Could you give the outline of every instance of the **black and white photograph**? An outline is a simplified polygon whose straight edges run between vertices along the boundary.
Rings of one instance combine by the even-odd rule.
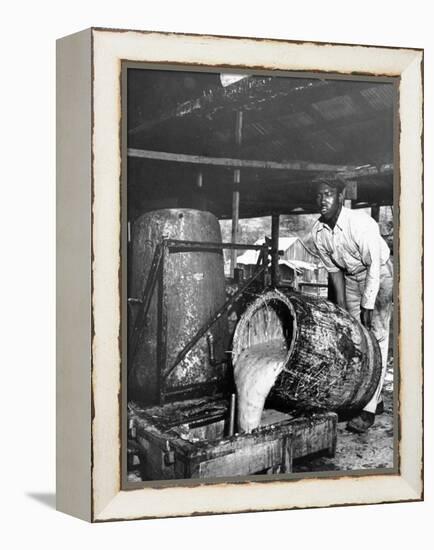
[[[397,227],[398,217],[397,122],[398,82],[397,78],[314,73],[244,71],[155,66],[124,61],[122,69],[123,325],[123,485],[133,488],[150,481],[246,479],[256,475],[275,480],[299,476],[395,473],[398,467],[397,348]]]

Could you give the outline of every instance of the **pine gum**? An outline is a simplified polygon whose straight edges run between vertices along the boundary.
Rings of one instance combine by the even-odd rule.
[[[259,426],[266,398],[270,391],[278,375],[283,368],[288,350],[281,339],[276,339],[251,346],[243,351],[238,358],[234,371],[235,382],[238,396],[238,427],[240,431],[250,432]]]

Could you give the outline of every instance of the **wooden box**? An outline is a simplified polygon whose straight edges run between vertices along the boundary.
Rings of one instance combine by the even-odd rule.
[[[260,427],[252,432],[228,436],[229,401],[222,397],[205,397],[146,408],[130,402],[130,433],[134,440],[133,446],[141,460],[141,480],[155,480],[189,478],[209,478],[292,472],[292,459],[323,451],[330,456],[334,455],[336,445],[337,415],[333,413],[324,413],[296,417],[270,409],[264,410]]]

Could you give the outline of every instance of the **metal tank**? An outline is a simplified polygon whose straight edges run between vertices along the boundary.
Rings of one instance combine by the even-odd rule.
[[[167,249],[143,326],[139,328],[139,336],[134,354],[129,353],[128,398],[139,401],[147,405],[159,403],[162,399],[175,399],[218,389],[226,380],[226,364],[222,362],[225,358],[228,334],[227,316],[223,315],[197,343],[179,364],[172,370],[176,358],[203,325],[207,323],[225,302],[224,261],[222,251],[210,249],[198,251],[187,248]],[[146,213],[136,220],[132,229],[132,241],[129,261],[130,277],[129,297],[141,298],[150,271],[156,247],[164,238],[180,240],[221,243],[221,233],[218,219],[210,212],[188,209],[166,209]],[[129,344],[139,306],[135,305],[129,320]]]

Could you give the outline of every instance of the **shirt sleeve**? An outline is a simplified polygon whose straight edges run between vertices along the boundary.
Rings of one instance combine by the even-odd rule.
[[[314,244],[315,249],[324,265],[326,269],[329,273],[336,273],[340,270],[332,260],[329,252],[327,251],[322,243],[317,231],[316,232],[314,227],[314,229],[312,232],[312,240]]]
[[[359,245],[362,263],[367,267],[367,273],[364,292],[361,301],[361,307],[368,309],[374,309],[376,299],[380,284],[381,250],[381,238],[378,225],[373,219],[368,217],[367,222],[358,231],[359,235],[357,240]]]

